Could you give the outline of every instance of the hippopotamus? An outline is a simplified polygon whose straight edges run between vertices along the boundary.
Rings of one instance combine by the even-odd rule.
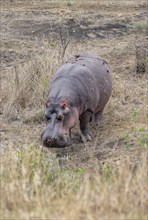
[[[45,130],[42,134],[43,145],[47,147],[53,147],[57,148],[69,146],[71,142],[71,129],[76,125],[79,120],[80,123],[81,137],[84,142],[91,140],[91,136],[89,132],[88,126],[89,122],[93,119],[97,123],[98,123],[104,109],[104,108],[110,97],[112,88],[112,75],[110,67],[105,59],[95,54],[88,53],[84,53],[79,55],[76,55],[70,59],[57,70],[50,83],[48,94],[46,102],[45,117],[47,126]]]

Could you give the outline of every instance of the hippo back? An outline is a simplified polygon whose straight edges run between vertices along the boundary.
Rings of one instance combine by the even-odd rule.
[[[108,100],[110,96],[112,87],[111,78],[111,71],[106,61],[102,57],[92,54],[80,54],[82,55],[77,55],[70,59],[57,71],[52,80],[50,89],[54,88],[55,84],[59,84],[59,92],[64,96],[69,96],[73,103],[81,104],[82,108],[81,107],[82,112],[89,108],[93,112],[97,112],[103,109]]]

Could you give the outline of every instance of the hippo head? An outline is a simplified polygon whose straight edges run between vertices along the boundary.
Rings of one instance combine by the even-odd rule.
[[[43,143],[44,146],[52,148],[52,147],[56,148],[65,147],[69,145],[70,145],[71,133],[71,128],[75,126],[77,121],[78,121],[78,113],[76,109],[76,108],[71,106],[69,101],[65,100],[57,101],[51,101],[49,99],[46,105],[45,115],[46,123],[47,124],[46,128],[42,134],[41,136]]]

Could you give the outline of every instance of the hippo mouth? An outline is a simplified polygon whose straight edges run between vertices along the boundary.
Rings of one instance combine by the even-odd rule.
[[[47,143],[43,142],[43,146],[47,148],[64,148],[70,146],[70,142],[68,143]]]
[[[71,142],[71,140],[69,136],[65,136],[67,137],[61,140],[56,141],[58,140],[54,139],[56,140],[53,139],[51,142],[51,139],[45,138],[47,139],[43,139],[42,136],[43,135],[41,135],[43,146],[43,147],[50,148],[64,148],[70,146]]]

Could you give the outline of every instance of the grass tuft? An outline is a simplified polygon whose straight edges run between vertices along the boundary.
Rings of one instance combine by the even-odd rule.
[[[37,114],[42,111],[40,107],[44,106],[45,100],[46,100],[47,90],[50,79],[51,76],[57,67],[59,62],[58,57],[59,55],[53,52],[50,55],[48,49],[43,56],[37,56],[32,60],[26,64],[22,64],[17,66],[11,69],[7,69],[4,73],[6,82],[4,80],[2,86],[3,107],[2,105],[3,111],[3,116],[8,119],[15,119],[24,118],[26,119],[24,114],[24,110],[28,108],[31,109],[37,109]],[[54,59],[57,62],[53,62]],[[10,73],[11,75],[11,81],[10,78]]]
[[[47,219],[64,218],[64,219],[77,218],[99,218],[123,218],[137,219],[140,217],[145,220],[147,216],[147,175],[145,171],[147,168],[147,160],[146,155],[141,154],[136,170],[130,169],[130,160],[120,166],[116,167],[116,173],[109,162],[102,166],[102,174],[98,174],[90,177],[81,167],[76,170],[73,170],[59,167],[58,159],[51,157],[49,159],[42,149],[39,149],[33,146],[26,146],[26,149],[18,150],[11,148],[8,149],[2,153],[1,164],[1,177],[0,175],[2,200],[1,207],[1,215],[2,219],[30,219],[32,218]]]

